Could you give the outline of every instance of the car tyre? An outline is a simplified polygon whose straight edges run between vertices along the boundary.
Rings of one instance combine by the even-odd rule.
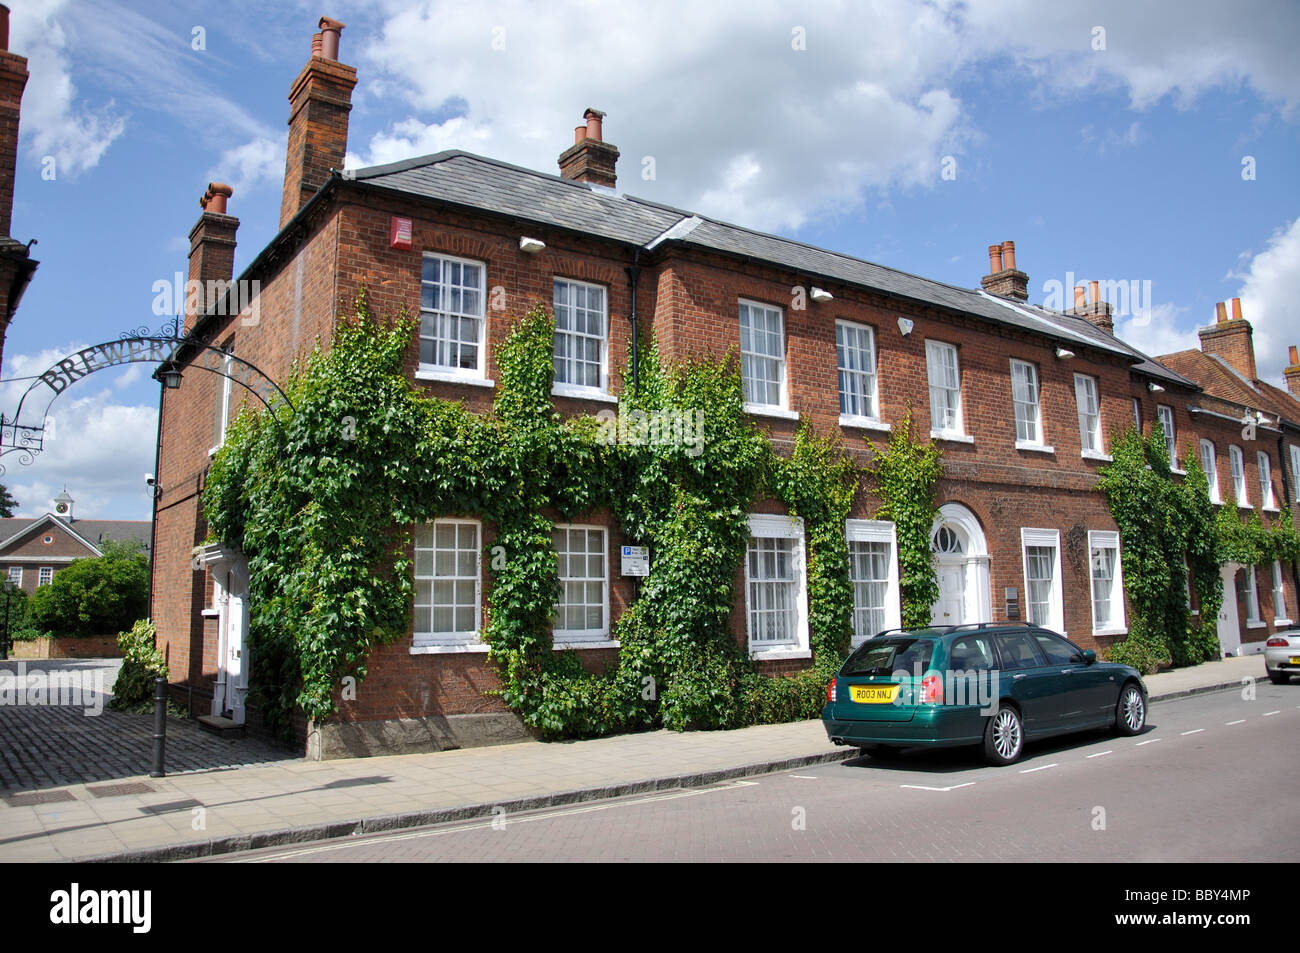
[[[1018,760],[1023,750],[1024,734],[1020,713],[1015,707],[1003,705],[987,720],[984,733],[983,748],[986,761],[993,766],[1007,766]]]
[[[1116,707],[1115,728],[1121,736],[1135,736],[1145,728],[1147,709],[1146,700],[1137,684],[1130,682],[1122,687]]]
[[[1289,683],[1290,678],[1290,674],[1286,672],[1274,671],[1268,672],[1271,683],[1280,685]]]

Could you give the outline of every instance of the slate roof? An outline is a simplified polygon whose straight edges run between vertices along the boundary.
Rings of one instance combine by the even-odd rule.
[[[969,315],[988,322],[1034,331],[1067,345],[1086,346],[1128,358],[1137,372],[1195,389],[1197,385],[1080,318],[928,279],[857,258],[723,222],[591,184],[572,181],[457,150],[453,150],[390,164],[343,172],[342,179],[365,188],[379,189],[507,216],[522,222],[562,228],[641,248],[666,241],[788,268],[815,278],[823,278],[879,291],[891,296]]]
[[[70,522],[51,512],[35,518],[0,518],[0,548],[7,546],[40,524],[52,522],[97,547],[107,539],[117,540],[136,539],[141,543],[147,553],[151,534],[149,521],[99,520],[77,519]]]

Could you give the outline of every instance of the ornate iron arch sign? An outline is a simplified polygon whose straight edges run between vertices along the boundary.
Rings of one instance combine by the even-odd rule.
[[[77,381],[95,372],[131,363],[155,363],[167,387],[179,386],[180,368],[204,370],[232,380],[253,394],[269,412],[271,419],[279,425],[278,412],[281,407],[295,408],[276,382],[250,362],[216,346],[204,338],[179,334],[179,320],[168,327],[153,333],[144,327],[126,332],[117,339],[81,349],[57,361],[35,378],[20,399],[12,418],[0,414],[0,459],[15,452],[23,465],[30,465],[44,448],[48,411],[54,400]],[[187,352],[194,356],[181,366],[180,359]],[[0,462],[0,475],[6,473],[4,465]],[[176,383],[165,382],[172,374]]]

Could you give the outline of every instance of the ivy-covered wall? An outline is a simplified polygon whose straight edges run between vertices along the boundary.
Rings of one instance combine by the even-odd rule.
[[[500,700],[545,737],[586,736],[651,727],[718,728],[817,716],[827,682],[849,647],[853,606],[844,529],[865,475],[838,440],[801,427],[789,456],[780,456],[744,410],[736,360],[664,365],[651,341],[640,348],[640,390],[623,396],[618,414],[625,419],[703,415],[698,440],[629,440],[593,416],[562,419],[551,402],[553,319],[540,303],[519,321],[495,354],[500,373],[492,414],[476,414],[417,389],[402,375],[402,359],[415,328],[411,321],[377,324],[361,298],[354,318],[341,322],[331,348],[313,352],[288,385],[296,412],[275,424],[262,415],[241,415],[214,461],[203,500],[212,535],[244,550],[250,565],[250,635],[254,656],[250,699],[279,731],[287,731],[295,707],[317,720],[331,716],[344,677],[365,678],[370,648],[409,637],[413,584],[409,548],[413,524],[451,514],[481,517],[497,534],[483,558],[490,575],[483,638],[500,679]],[[611,511],[628,540],[651,548],[651,567],[632,606],[614,624],[612,634],[621,644],[616,665],[604,672],[587,671],[573,651],[554,651],[550,618],[559,593],[550,514],[564,521],[595,510]],[[763,676],[729,629],[737,575],[748,541],[747,514],[761,498],[777,499],[804,523],[812,665],[788,678]],[[900,550],[904,551],[905,613],[928,612],[934,582],[927,551],[939,454],[902,427],[871,467],[887,518],[900,521]]]

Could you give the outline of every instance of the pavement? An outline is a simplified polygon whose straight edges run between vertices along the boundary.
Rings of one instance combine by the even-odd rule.
[[[246,740],[226,741],[196,767],[158,778],[111,769],[96,771],[76,783],[0,788],[0,862],[179,860],[518,812],[653,791],[692,787],[841,760],[854,752],[829,744],[820,720],[714,732],[651,732],[572,742],[524,743],[423,754],[312,762]],[[1244,679],[1265,679],[1263,658],[1249,655],[1146,677],[1152,702],[1241,687]],[[174,718],[169,724],[169,752],[174,738],[193,726]],[[0,755],[8,742],[0,720]]]

